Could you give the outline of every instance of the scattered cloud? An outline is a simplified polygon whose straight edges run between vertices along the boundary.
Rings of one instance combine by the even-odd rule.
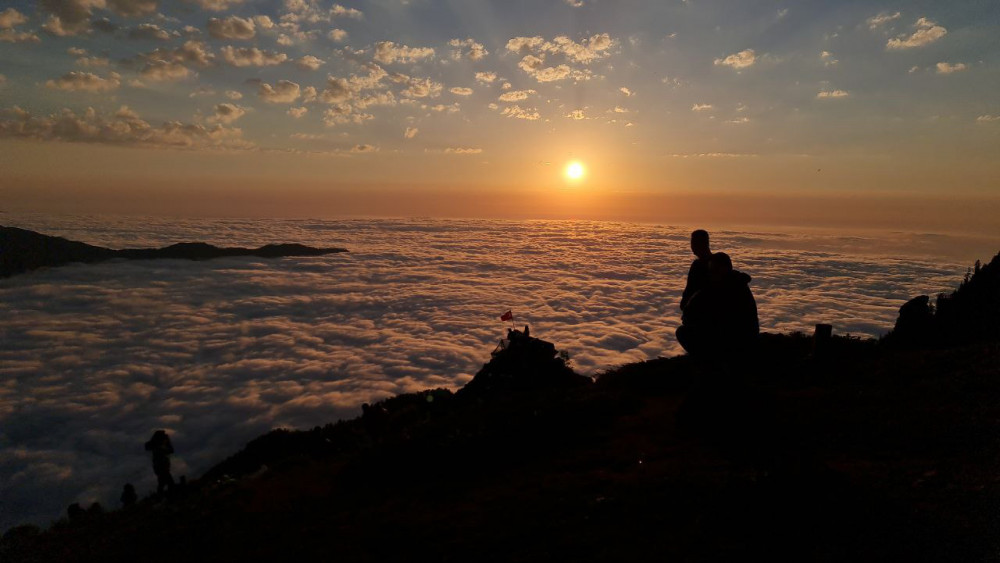
[[[47,88],[68,91],[80,91],[96,93],[100,93],[109,92],[118,89],[121,83],[121,76],[115,72],[110,73],[108,77],[104,78],[92,73],[71,71],[67,73],[55,80],[50,80],[46,82]]]
[[[947,30],[943,27],[928,19],[921,17],[914,25],[916,31],[910,35],[902,35],[888,40],[886,47],[889,50],[901,50],[922,47],[932,43],[942,38],[947,34]]]
[[[443,85],[428,78],[408,78],[406,81],[407,87],[400,92],[404,97],[414,98],[437,97],[443,89]]]
[[[236,16],[230,16],[223,19],[215,18],[211,18],[208,22],[207,27],[210,35],[214,38],[220,39],[241,40],[248,40],[253,38],[256,34],[256,27],[254,21],[248,18],[244,19]]]
[[[214,111],[214,115],[208,121],[211,123],[216,123],[231,124],[247,113],[247,109],[230,103],[220,103],[215,106]]]
[[[713,109],[713,105],[709,104],[694,104],[691,109],[691,111],[700,112],[709,110]]]
[[[346,41],[348,37],[348,33],[342,29],[333,29],[328,33],[327,37],[332,41],[338,43],[342,43]]]
[[[454,148],[448,148],[444,149],[444,154],[470,155],[481,154],[484,150],[480,148],[464,147],[456,147]]]
[[[404,132],[404,139],[412,139],[416,137],[419,131],[416,127],[407,127]]]
[[[461,96],[468,96],[474,93],[473,89],[465,87],[453,87],[448,90],[453,94]]]
[[[579,109],[573,110],[566,114],[565,117],[574,120],[583,120],[587,119],[584,111]]]
[[[526,100],[528,97],[537,93],[535,90],[527,89],[529,90],[514,90],[503,93],[499,97],[499,101],[506,102],[512,102]]]
[[[299,84],[286,80],[279,80],[273,87],[267,83],[261,83],[258,88],[258,97],[263,101],[269,103],[276,104],[280,103],[285,104],[289,104],[298,100],[301,94],[301,89]]]
[[[876,30],[888,23],[896,20],[901,17],[901,13],[897,11],[896,13],[890,14],[886,12],[881,13],[866,20],[867,24],[872,31]]]
[[[736,70],[747,68],[753,66],[757,59],[757,55],[753,49],[746,49],[737,53],[726,56],[725,58],[715,59],[714,64],[718,66],[728,66]]]
[[[128,36],[130,39],[143,40],[154,40],[167,41],[173,38],[181,36],[178,32],[172,32],[162,28],[155,24],[149,23],[143,23],[128,31]]]
[[[304,107],[295,107],[287,109],[287,114],[291,116],[296,119],[300,119],[308,112],[308,108],[303,106]]]
[[[318,68],[326,63],[317,57],[310,55],[306,55],[296,61],[296,65],[299,69],[314,71],[320,69]]]
[[[584,4],[583,0],[563,0],[566,4],[572,7],[577,8],[584,6]]]
[[[831,91],[823,91],[819,92],[816,96],[817,99],[836,99],[849,97],[849,92],[842,90],[833,90]]]
[[[225,93],[226,97],[232,100],[239,100],[243,98],[243,94],[241,92],[233,90],[227,90]]]
[[[939,74],[950,74],[967,70],[968,66],[963,63],[956,63],[940,62],[936,64],[936,72]]]
[[[522,108],[517,104],[506,107],[501,111],[501,115],[514,118],[532,121],[540,119],[540,115],[536,109],[532,108]]]
[[[343,6],[338,4],[334,4],[330,11],[331,18],[336,18],[341,17],[355,19],[363,19],[363,13],[356,9],[350,8],[346,8]]]
[[[513,37],[506,45],[507,52],[523,56],[517,66],[540,83],[572,79],[576,81],[590,80],[594,74],[588,69],[570,66],[570,63],[577,65],[586,65],[609,56],[612,48],[617,45],[617,41],[611,38],[608,33],[594,35],[579,42],[574,41],[566,36],[558,36],[549,41],[540,36],[528,37]],[[546,59],[551,56],[556,56],[565,59],[565,63],[550,65]]]
[[[14,8],[10,7],[0,13],[0,29],[9,29],[15,27],[28,21],[28,17],[23,14]]]
[[[235,6],[242,4],[245,0],[184,0],[185,2],[194,3],[201,7],[203,9],[208,11],[219,12],[230,10]]]
[[[621,93],[627,97],[630,97],[634,95],[633,91],[626,87],[622,87],[618,89]]]
[[[433,48],[425,47],[409,47],[405,45],[399,45],[391,41],[382,41],[375,44],[374,60],[384,64],[401,63],[413,63],[429,57],[434,56],[435,52]]]
[[[168,82],[182,80],[187,78],[193,74],[191,70],[182,64],[176,62],[160,60],[154,60],[147,63],[140,72],[141,78],[157,82]]]
[[[13,29],[0,29],[0,42],[13,43],[37,43],[41,41],[39,37],[35,33],[27,32],[19,32]]]
[[[824,65],[828,67],[832,66],[836,66],[839,62],[831,52],[823,50],[820,55],[820,58]]]
[[[264,51],[254,47],[241,47],[225,46],[219,49],[224,61],[229,64],[236,67],[262,67],[278,65],[289,59],[286,54],[273,51]]]
[[[354,146],[350,149],[350,153],[361,154],[378,152],[379,148],[376,146],[368,144],[359,144]]]
[[[505,48],[510,52],[521,54],[552,54],[565,56],[569,61],[586,64],[607,57],[611,48],[617,43],[606,33],[601,33],[577,42],[566,36],[557,36],[550,42],[539,36],[531,37],[516,37],[509,40]]]
[[[490,72],[487,71],[483,72],[476,72],[475,77],[476,81],[486,85],[491,84],[497,80],[497,74],[494,72]]]
[[[242,131],[219,124],[210,127],[173,121],[164,122],[160,127],[154,127],[139,118],[137,113],[124,106],[111,116],[103,116],[90,107],[80,115],[69,109],[47,116],[36,116],[16,106],[0,113],[0,137],[30,138],[38,140],[91,143],[185,149],[246,149],[254,146],[242,138]]]
[[[453,60],[459,60],[464,57],[472,61],[478,61],[486,57],[490,53],[484,46],[471,38],[465,39],[451,39],[448,44],[453,47],[452,56]]]
[[[985,115],[981,115],[976,118],[977,123],[989,123],[996,122],[1000,121],[1000,116],[987,114]]]
[[[109,59],[105,57],[82,56],[76,59],[75,64],[83,67],[92,68],[102,68],[109,67],[111,63]]]

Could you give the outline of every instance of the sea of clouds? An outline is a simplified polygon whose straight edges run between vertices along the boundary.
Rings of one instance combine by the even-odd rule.
[[[46,269],[0,281],[0,530],[21,522],[47,523],[75,500],[117,506],[122,484],[132,481],[143,494],[156,485],[143,445],[155,429],[167,429],[175,446],[173,474],[196,476],[258,435],[276,427],[305,428],[359,415],[361,403],[425,388],[463,386],[488,359],[505,326],[497,317],[510,308],[516,321],[569,353],[576,370],[590,375],[624,363],[681,353],[672,334],[680,319],[677,304],[690,260],[689,227],[566,221],[392,220],[175,220],[127,217],[78,217],[0,214],[1,223],[115,248],[160,246],[188,240],[243,247],[278,242],[345,247],[352,252],[310,258],[127,261]],[[988,258],[989,241],[928,234],[893,233],[827,234],[809,231],[713,230],[713,248],[732,254],[736,268],[751,274],[763,331],[811,331],[815,322],[832,322],[837,332],[876,337],[891,328],[899,306],[914,295],[951,290],[975,258]]]

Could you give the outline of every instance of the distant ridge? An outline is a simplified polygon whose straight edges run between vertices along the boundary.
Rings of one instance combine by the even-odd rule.
[[[200,260],[236,256],[250,256],[268,258],[299,256],[317,256],[348,251],[342,248],[316,248],[298,244],[270,244],[254,249],[237,247],[231,248],[221,248],[205,243],[180,243],[157,249],[131,249],[115,250],[17,228],[0,226],[0,278],[9,277],[43,267],[53,267],[75,262],[94,263],[114,259],[138,260],[145,259],[177,259]]]

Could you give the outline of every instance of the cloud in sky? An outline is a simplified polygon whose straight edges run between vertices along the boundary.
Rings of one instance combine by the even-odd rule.
[[[12,109],[0,110],[0,138],[23,138],[46,141],[97,143],[158,148],[195,149],[249,149],[254,145],[242,138],[242,131],[219,124],[209,127],[202,125],[171,121],[156,127],[141,119],[137,113],[124,106],[112,115],[104,115],[90,108],[78,114],[69,109],[47,116],[39,116],[14,105]]]
[[[212,18],[208,20],[207,27],[209,33],[212,37],[217,39],[248,40],[253,38],[256,34],[256,27],[254,21],[248,18],[241,18],[237,16],[230,16],[225,18]]]
[[[939,40],[947,34],[947,29],[926,18],[920,17],[914,25],[916,29],[911,35],[901,35],[897,37],[889,39],[885,47],[889,50],[904,50],[926,46]]]
[[[968,66],[963,63],[956,63],[940,62],[936,64],[936,72],[939,74],[950,74],[967,70]]]
[[[228,124],[232,123],[241,117],[246,114],[246,109],[242,107],[229,103],[222,103],[215,106],[215,113],[213,117],[209,119],[210,122]]]
[[[898,11],[891,13],[883,12],[870,18],[866,22],[870,29],[874,31],[881,28],[887,24],[900,18],[902,14]]]
[[[266,83],[261,83],[258,89],[258,97],[265,102],[274,104],[279,103],[285,104],[294,102],[299,99],[301,92],[300,84],[286,80],[280,80],[273,86]]]
[[[424,2],[398,3],[391,9],[371,3],[335,3],[331,0],[183,0],[179,3],[149,0],[25,0],[0,8],[0,62],[7,79],[4,107],[22,106],[37,115],[56,115],[65,107],[79,115],[91,106],[106,115],[124,102],[144,116],[181,123],[213,115],[215,104],[232,101],[226,92],[241,92],[240,106],[255,110],[251,118],[240,119],[244,139],[265,150],[295,151],[294,134],[319,135],[325,126],[337,126],[347,146],[369,143],[383,148],[375,161],[386,162],[402,153],[440,155],[444,137],[487,150],[492,166],[539,156],[515,153],[600,139],[605,147],[636,147],[639,160],[622,182],[649,185],[661,154],[758,153],[764,158],[780,158],[808,145],[811,154],[845,154],[848,142],[859,151],[896,157],[936,150],[935,143],[962,145],[941,167],[982,152],[984,128],[972,126],[978,114],[995,114],[990,95],[1000,87],[996,61],[1000,48],[978,28],[997,17],[1000,7],[971,0],[958,0],[933,11],[908,11],[882,1],[855,10],[842,0],[823,10],[807,5],[780,17],[781,6],[747,5],[736,11],[715,3],[638,1],[626,13],[611,2],[586,2],[576,9],[561,2],[510,5],[484,29],[456,3]],[[850,140],[837,133],[845,104],[802,104],[802,98],[837,89],[848,91],[858,135]],[[970,131],[931,129],[926,115],[945,115],[956,110]],[[887,127],[877,127],[886,95],[897,100],[898,119]],[[964,185],[984,184],[995,167],[953,165],[978,176]],[[719,124],[744,122],[753,119],[740,138],[717,134]],[[607,128],[616,107],[628,108],[631,128]],[[711,102],[716,120],[692,119],[691,106]],[[954,75],[928,89],[916,83],[934,73]],[[501,94],[535,90],[529,100],[498,102]],[[796,111],[814,125],[808,131],[782,118]],[[280,80],[299,85],[299,97],[290,101],[293,92],[276,93]],[[751,116],[724,113],[741,102],[756,108]],[[417,139],[403,139],[398,133],[418,123],[422,133]],[[588,120],[565,120],[567,112],[585,107]],[[801,178],[780,177],[774,184],[801,185]],[[927,72],[900,80],[915,65]],[[468,176],[459,181],[478,184],[487,176]],[[255,96],[263,83],[276,91]],[[700,181],[692,176],[677,179],[692,186]],[[660,152],[638,147],[672,146]],[[953,110],[958,98],[971,102]]]
[[[174,475],[197,475],[259,434],[277,426],[305,428],[356,415],[362,402],[427,388],[463,386],[485,361],[504,328],[496,316],[509,309],[536,334],[568,352],[578,370],[589,375],[619,364],[679,352],[672,332],[678,321],[677,302],[690,259],[687,228],[582,222],[528,222],[373,220],[319,221],[216,221],[136,219],[99,223],[90,217],[19,220],[8,216],[6,223],[108,246],[157,246],[192,240],[243,247],[283,241],[349,247],[351,254],[274,260],[232,258],[205,262],[157,261],[67,266],[7,279],[0,286],[0,437],[0,495],[19,510],[0,513],[0,528],[26,517],[45,522],[76,500],[116,506],[123,482],[134,482],[143,494],[156,486],[142,442],[156,429],[165,428],[174,436]],[[814,322],[832,322],[838,333],[873,334],[890,327],[898,308],[909,296],[949,289],[964,272],[964,264],[937,265],[900,253],[899,248],[924,253],[929,246],[918,236],[833,236],[713,231],[713,244],[730,252],[738,268],[751,274],[764,330],[810,330]],[[455,158],[478,156],[479,147],[455,147],[441,151]],[[357,159],[373,157],[376,144],[347,145]]]
[[[273,51],[264,51],[254,47],[242,47],[224,46],[220,50],[224,61],[232,66],[241,67],[261,67],[278,65],[289,59],[286,54]],[[312,56],[312,59],[319,60]]]
[[[715,59],[714,65],[728,66],[737,70],[747,68],[753,66],[757,59],[756,52],[752,49],[747,49],[727,56],[723,58]]]
[[[849,97],[849,92],[842,90],[834,90],[830,91],[822,91],[817,94],[817,99],[836,99]]]
[[[0,12],[0,29],[10,29],[28,21],[28,19],[25,15],[14,8],[10,7]]]
[[[405,45],[398,45],[391,41],[380,41],[375,46],[374,60],[384,64],[403,63],[413,63],[434,56],[435,52],[433,48],[425,47],[409,47]]]
[[[92,73],[71,71],[57,79],[46,81],[46,87],[53,89],[76,92],[80,91],[96,93],[100,93],[112,91],[118,89],[121,83],[121,76],[116,73],[110,73],[107,78],[102,77]]]
[[[449,46],[453,47],[452,56],[453,60],[459,60],[463,58],[473,61],[478,61],[486,57],[490,53],[482,44],[477,42],[471,38],[465,39],[453,39],[448,42]]]

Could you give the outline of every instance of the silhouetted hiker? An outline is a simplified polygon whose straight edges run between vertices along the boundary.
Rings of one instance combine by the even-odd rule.
[[[126,483],[123,488],[123,491],[120,497],[120,500],[124,508],[129,508],[135,505],[138,499],[138,497],[134,486],[130,483]]]
[[[692,298],[698,291],[707,287],[709,280],[708,263],[712,255],[709,242],[709,235],[707,231],[699,229],[692,232],[691,237],[691,250],[697,257],[692,263],[689,269],[685,288],[682,295],[680,307],[683,312]]]
[[[145,443],[145,449],[152,452],[153,470],[158,479],[157,494],[162,494],[165,488],[169,491],[173,490],[174,483],[173,478],[170,472],[170,462],[169,455],[175,453],[168,435],[164,430],[157,430],[153,435],[151,439]]]
[[[708,265],[709,273],[709,284],[692,296],[682,316],[682,326],[676,330],[677,339],[688,353],[697,354],[744,351],[753,343],[759,333],[759,324],[755,300],[748,286],[751,279],[749,275],[733,270],[731,259],[727,254],[721,252],[712,255]]]

